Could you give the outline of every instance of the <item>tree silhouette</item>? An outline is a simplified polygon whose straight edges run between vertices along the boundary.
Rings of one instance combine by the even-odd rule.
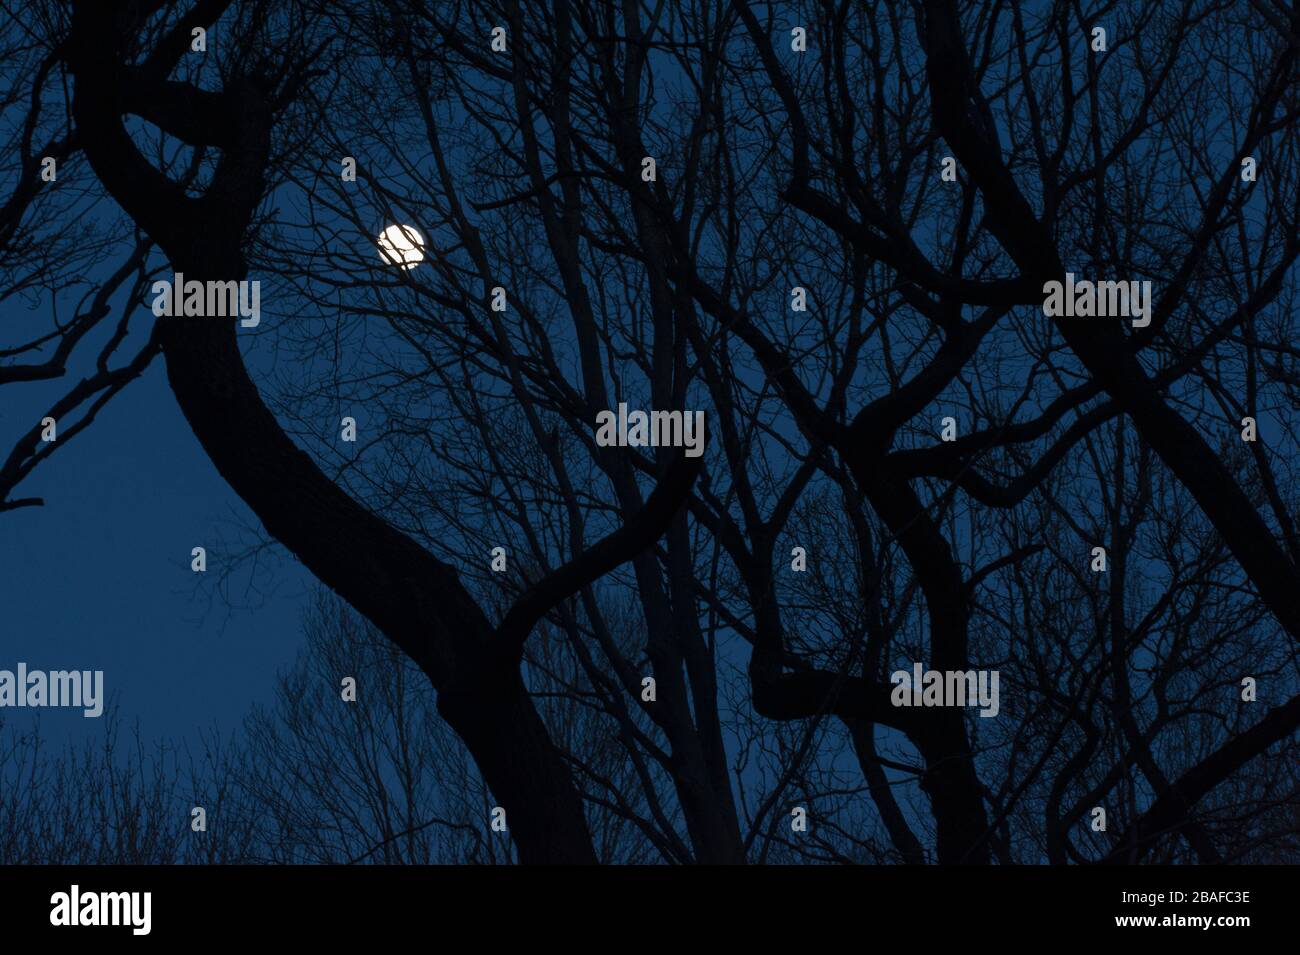
[[[1300,245],[1294,13],[1266,0],[1247,11],[1223,2],[1068,4],[634,2],[199,2],[76,3],[54,49],[72,78],[75,140],[100,184],[176,271],[192,279],[266,278],[275,344],[295,354],[301,374],[253,379],[233,321],[160,317],[155,333],[175,398],[215,467],[276,539],[419,667],[508,823],[521,862],[590,862],[626,856],[592,836],[610,816],[631,820],[663,860],[726,863],[788,858],[956,863],[1248,858],[1300,799],[1293,775],[1260,772],[1294,757],[1300,705],[1294,665],[1300,613],[1292,473],[1296,374],[1291,310]],[[890,674],[917,661],[939,671],[999,670],[1004,679],[1000,715],[894,705]],[[1153,284],[1151,324],[1044,315],[1044,286],[1068,273]],[[597,443],[596,415],[618,407],[707,412],[705,455]],[[124,115],[194,149],[194,181],[180,181],[144,157],[141,130]],[[396,222],[424,238],[424,263],[402,270],[376,253],[374,237]],[[556,699],[585,706],[606,734],[567,726]],[[340,450],[333,429],[355,407],[367,440]],[[213,63],[189,56],[193,28],[219,36]],[[790,807],[810,807],[811,835],[789,829]],[[487,569],[496,544],[511,555],[504,577]],[[1259,681],[1260,704],[1242,700],[1242,678]],[[1105,832],[1088,827],[1094,806],[1108,809]],[[357,158],[357,181],[339,176],[342,157]],[[1260,423],[1259,440],[1242,441],[1243,417]]]

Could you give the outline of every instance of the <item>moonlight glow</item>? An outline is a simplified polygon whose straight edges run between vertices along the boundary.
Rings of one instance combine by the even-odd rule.
[[[414,269],[424,258],[424,241],[417,229],[408,225],[391,225],[384,230],[377,240],[381,256],[386,264],[396,265],[405,270]]]

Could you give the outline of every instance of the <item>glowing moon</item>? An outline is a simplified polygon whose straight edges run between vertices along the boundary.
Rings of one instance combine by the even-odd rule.
[[[424,258],[424,239],[412,225],[391,225],[384,230],[377,241],[381,256],[386,264],[396,265],[406,271],[415,268]]]

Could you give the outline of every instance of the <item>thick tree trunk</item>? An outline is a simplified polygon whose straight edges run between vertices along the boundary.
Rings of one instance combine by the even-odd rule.
[[[159,318],[168,381],[186,418],[218,471],[276,539],[419,664],[438,690],[479,673],[493,633],[492,626],[452,569],[348,496],[288,437],[263,402],[242,361],[234,318]],[[75,8],[67,55],[76,79],[73,110],[88,162],[111,195],[166,254],[174,270],[189,280],[242,281],[248,274],[242,251],[246,230],[264,189],[272,118],[257,89],[246,81],[220,93],[203,92],[182,83],[162,83],[170,69],[166,53],[189,26],[163,40],[141,68],[119,62],[130,11],[84,1]],[[580,795],[561,755],[552,744],[515,668],[491,668],[493,685],[464,689],[439,706],[464,740],[489,787],[506,810],[509,829],[524,862],[589,863],[596,861]],[[130,111],[147,117],[181,138],[223,147],[222,158],[203,197],[191,198],[143,158],[126,132],[121,117]],[[215,21],[224,5],[214,3],[203,14]]]

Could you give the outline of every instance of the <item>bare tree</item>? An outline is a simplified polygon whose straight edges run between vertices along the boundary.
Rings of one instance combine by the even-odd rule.
[[[66,48],[77,139],[103,188],[187,278],[266,278],[278,317],[264,335],[299,361],[294,376],[250,378],[233,322],[160,318],[155,331],[177,400],[215,466],[277,539],[422,672],[510,829],[519,860],[1045,862],[1246,858],[1295,810],[1294,778],[1259,776],[1259,767],[1294,752],[1300,717],[1294,638],[1300,635],[1292,485],[1295,261],[1300,249],[1295,46],[1272,18],[1222,2],[1022,5],[687,2],[233,3],[75,5]],[[340,813],[282,820],[297,853],[314,825],[330,831],[311,858],[339,857],[369,841],[396,857],[428,857],[413,830],[420,791],[399,789],[397,801],[343,827]],[[1006,695],[996,720],[952,707],[894,706],[889,674],[921,661],[940,671],[999,670]],[[1045,285],[1071,273],[1152,283],[1149,324],[1045,315]],[[595,440],[596,416],[619,406],[706,413],[706,451],[608,446]],[[122,115],[135,116],[202,153],[193,189],[146,159]],[[425,264],[403,270],[376,252],[375,235],[392,223],[420,231]],[[185,56],[191,28],[221,23],[227,41],[207,67]],[[351,764],[385,750],[379,721],[350,731]],[[341,416],[355,417],[365,438],[354,446],[336,440]],[[792,806],[810,811],[812,835],[789,828]],[[1244,676],[1267,688],[1256,705],[1240,699]],[[1105,835],[1086,825],[1094,807],[1109,810]],[[1262,424],[1262,440],[1241,441],[1244,417]],[[505,576],[488,569],[495,546],[509,554]],[[263,797],[291,783],[267,769]],[[328,768],[331,753],[313,750],[301,765]],[[339,176],[343,157],[357,159],[357,182]]]
[[[79,865],[246,863],[255,859],[251,815],[236,806],[239,797],[233,748],[214,733],[207,738],[202,758],[168,743],[145,744],[136,725],[125,740],[120,712],[115,705],[103,715],[103,738],[52,752],[42,738],[38,719],[27,725],[0,725],[0,864]],[[203,808],[205,830],[195,831],[192,810]]]

